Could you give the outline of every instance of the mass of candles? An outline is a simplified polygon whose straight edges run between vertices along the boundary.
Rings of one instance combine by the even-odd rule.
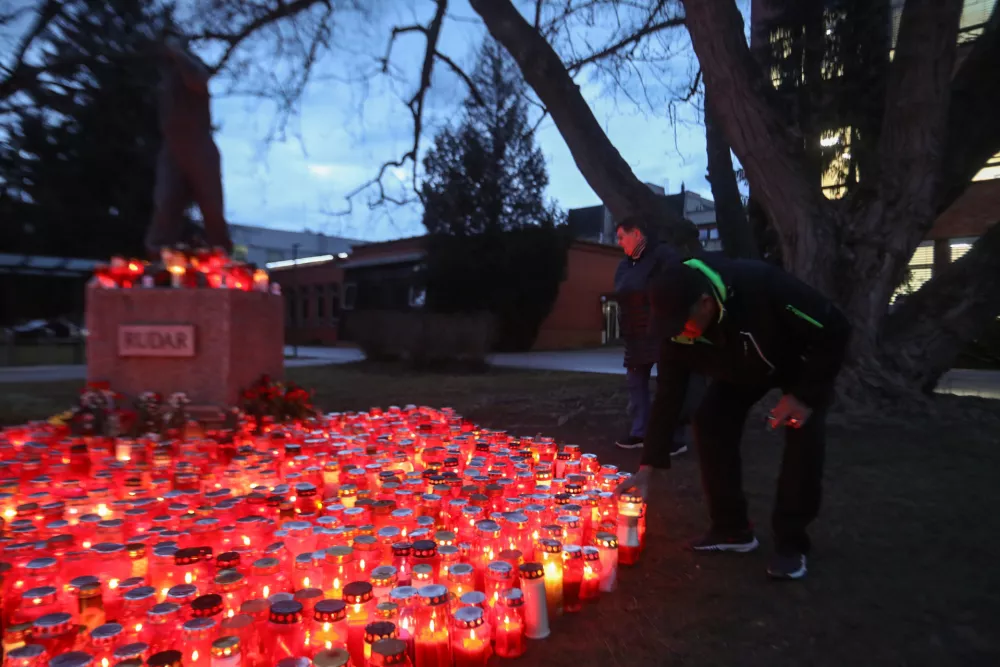
[[[625,474],[572,446],[542,436],[522,437],[480,428],[450,410],[410,407],[326,415],[297,423],[247,425],[234,432],[199,431],[199,437],[177,440],[76,437],[57,424],[36,423],[0,430],[0,486],[3,665],[16,667],[148,665],[196,667],[374,667],[483,667],[491,657],[517,658],[551,633],[556,616],[583,612],[616,586],[617,568],[637,563],[645,542],[645,505],[640,495],[613,493]]]
[[[174,249],[164,248],[161,252],[161,261],[154,264],[143,260],[113,257],[109,263],[96,266],[90,285],[97,288],[117,289],[165,287],[180,288],[211,288],[280,293],[279,284],[270,282],[267,271],[253,265],[230,259],[222,249],[192,248],[179,247]]]

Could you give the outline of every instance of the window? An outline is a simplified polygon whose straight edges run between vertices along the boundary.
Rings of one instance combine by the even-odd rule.
[[[769,41],[771,48],[771,56],[772,64],[770,69],[772,85],[776,88],[780,88],[783,82],[783,68],[787,66],[785,62],[792,53],[792,32],[787,28],[782,27],[772,30],[769,36]]]
[[[321,320],[325,317],[326,297],[324,286],[318,285],[314,287],[316,294],[316,318]]]
[[[357,293],[357,285],[354,283],[345,283],[344,288],[343,301],[341,306],[343,310],[354,310]]]
[[[1000,153],[998,153],[989,159],[984,167],[974,176],[973,181],[977,181],[990,180],[1000,178]]]
[[[308,321],[310,308],[309,307],[310,299],[309,288],[304,286],[301,290],[301,317],[303,322]]]
[[[844,72],[842,55],[840,51],[840,37],[838,33],[844,33],[841,25],[846,18],[844,11],[837,11],[825,10],[823,15],[825,38],[825,44],[821,67],[821,75],[824,80],[840,78]]]
[[[969,251],[976,240],[975,238],[957,238],[950,241],[950,262],[954,262],[958,260],[962,257]]]
[[[281,261],[285,259],[285,251],[278,249],[266,249],[266,263]]]
[[[841,128],[834,130],[828,130],[821,133],[820,142],[820,150],[824,161],[827,165],[821,176],[821,185],[825,196],[830,199],[838,199],[844,197],[852,166],[850,149],[851,139],[851,128]]]
[[[237,261],[246,262],[248,259],[248,255],[249,249],[247,245],[235,244],[233,250],[232,258]]]
[[[973,41],[981,36],[997,0],[965,0],[961,16],[958,40],[960,44]]]
[[[909,274],[906,281],[899,287],[894,295],[893,300],[900,296],[914,293],[925,283],[931,279],[933,267],[934,253],[933,242],[924,242],[917,248],[908,265]]]

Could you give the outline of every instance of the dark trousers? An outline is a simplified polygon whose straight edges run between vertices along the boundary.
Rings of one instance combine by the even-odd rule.
[[[703,488],[708,504],[713,529],[724,533],[744,531],[750,526],[742,482],[741,440],[749,410],[772,387],[739,385],[716,381],[711,384],[695,415],[694,434],[699,454]],[[811,547],[806,527],[817,516],[820,506],[825,447],[825,423],[827,407],[826,403],[816,408],[803,426],[797,429],[785,427],[785,445],[772,517],[772,527],[778,551],[807,553]]]

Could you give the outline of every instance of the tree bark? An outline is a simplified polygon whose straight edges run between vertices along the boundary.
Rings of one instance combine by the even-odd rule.
[[[943,373],[950,369],[962,347],[983,332],[990,321],[1000,314],[1000,225],[994,224],[961,259],[950,265],[914,294],[907,298],[895,313],[887,320],[884,337],[887,363],[901,374],[912,385],[931,391]]]
[[[722,129],[714,119],[713,115],[711,95],[706,90],[705,101],[705,121],[708,178],[715,203],[716,222],[724,252],[730,257],[755,259],[759,257],[753,233],[746,213],[744,209],[731,157],[731,149]]]
[[[744,35],[742,17],[733,0],[684,0],[687,27],[704,76],[706,90],[714,97],[715,117],[724,130],[747,175],[751,189],[768,213],[780,237],[785,268],[829,296],[833,296],[834,288],[832,257],[828,250],[836,245],[835,229],[827,215],[819,185],[810,179],[801,143],[793,138],[787,130],[788,124],[770,99],[774,91],[751,54]]]
[[[943,212],[964,192],[972,178],[995,153],[1000,145],[1000,125],[997,121],[997,111],[1000,107],[1000,86],[996,85],[997,66],[1000,62],[1000,4],[994,10],[984,32],[976,41],[971,50],[962,60],[952,82],[948,124],[948,140],[943,160],[943,182],[937,204],[937,213]]]
[[[606,135],[559,57],[548,42],[519,12],[509,0],[470,0],[470,4],[484,22],[491,35],[505,47],[519,67],[525,79],[545,106],[566,143],[580,172],[617,221],[635,215],[651,220],[665,220],[665,241],[687,252],[699,252],[699,246],[696,226],[678,219],[667,208],[664,201],[639,180]]]

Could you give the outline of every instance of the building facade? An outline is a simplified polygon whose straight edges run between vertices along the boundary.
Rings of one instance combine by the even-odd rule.
[[[282,262],[270,269],[273,279],[280,284],[286,303],[286,340],[292,343],[329,345],[349,341],[349,323],[353,313],[374,310],[407,310],[424,308],[426,295],[422,275],[425,259],[424,236],[356,246],[348,257],[305,258],[296,263]],[[609,305],[616,268],[622,257],[620,249],[612,246],[579,239],[572,242],[568,252],[566,274],[551,312],[541,326],[534,349],[565,349],[597,346],[615,338],[617,329],[616,311]]]
[[[327,235],[306,230],[300,231],[293,231],[235,224],[228,226],[234,247],[233,254],[234,258],[261,266],[280,261],[290,261],[297,257],[314,257],[326,255],[339,256],[348,254],[354,246],[364,245],[363,241]]]

